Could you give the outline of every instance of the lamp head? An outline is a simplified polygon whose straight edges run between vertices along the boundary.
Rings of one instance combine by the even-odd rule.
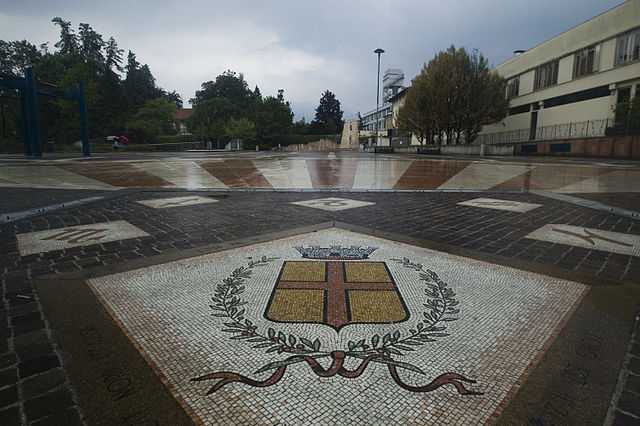
[[[379,55],[385,52],[383,49],[379,48],[375,50],[374,53],[375,53]]]

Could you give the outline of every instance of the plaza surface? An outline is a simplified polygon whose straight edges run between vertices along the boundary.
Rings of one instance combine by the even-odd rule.
[[[0,270],[3,288],[0,329],[0,424],[327,424],[595,424],[638,424],[640,420],[640,357],[636,317],[640,307],[640,225],[638,221],[640,168],[635,162],[558,159],[482,159],[337,153],[199,153],[106,155],[88,160],[60,156],[38,161],[7,157],[0,159],[0,191],[3,201],[0,229]]]

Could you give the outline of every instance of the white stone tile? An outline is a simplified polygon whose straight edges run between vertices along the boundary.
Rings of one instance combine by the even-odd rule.
[[[354,189],[389,189],[393,187],[406,171],[413,161],[408,160],[404,160],[391,159],[383,161],[371,161],[359,160],[353,186]]]
[[[527,172],[531,167],[520,165],[491,163],[481,162],[474,162],[466,167],[441,185],[438,189],[473,189],[484,190],[489,189],[517,176]]]
[[[228,188],[225,184],[202,168],[194,161],[147,161],[136,163],[136,167],[149,173],[159,177],[169,182],[178,187],[191,189],[204,188]]]
[[[213,203],[218,202],[218,200],[209,197],[197,196],[193,195],[189,196],[166,198],[150,199],[137,201],[138,203],[152,208],[159,209],[188,206]]]
[[[117,188],[103,182],[86,177],[52,165],[3,165],[0,168],[0,180],[6,181],[1,186],[29,187],[34,188],[87,189],[112,190]]]
[[[16,235],[21,256],[37,253],[65,249],[78,246],[85,246],[108,242],[128,239],[149,236],[149,234],[133,225],[123,220],[107,222],[76,226],[25,233]]]
[[[464,424],[484,424],[545,349],[548,342],[588,289],[584,285],[338,229],[330,229],[92,279],[88,283],[149,361],[166,380],[169,391],[186,404],[201,424],[294,424],[298,425],[375,424],[455,424],[465,415]],[[270,352],[259,342],[230,338],[239,335],[228,330],[233,324],[228,317],[212,315],[212,298],[235,272],[243,276],[241,285],[233,290],[222,290],[242,304],[243,315],[255,329],[256,335],[269,335],[269,327],[298,342],[319,340],[321,346],[316,355],[348,350],[349,343],[362,339],[369,344],[374,336],[398,333],[399,339],[407,339],[425,320],[426,303],[441,296],[429,295],[435,281],[425,281],[424,275],[432,272],[453,291],[457,304],[447,317],[452,321],[438,320],[432,341],[417,345],[397,359],[421,369],[424,374],[400,368],[397,373],[404,382],[414,386],[425,385],[444,372],[453,372],[478,382],[464,385],[484,395],[460,396],[450,384],[427,393],[405,391],[394,382],[386,364],[371,362],[357,379],[338,376],[319,378],[305,361],[289,365],[281,381],[274,385],[260,388],[232,382],[210,395],[205,394],[218,380],[191,381],[195,377],[222,371],[237,373],[258,380],[265,380],[274,370],[255,374],[264,365],[289,358],[291,353]],[[406,321],[394,324],[350,324],[337,331],[325,325],[313,323],[275,323],[264,316],[284,261],[306,261],[295,247],[301,246],[316,254],[326,247],[329,253],[361,252],[357,248],[374,247],[368,261],[385,262],[410,315]],[[352,371],[360,365],[361,360],[347,355],[344,368]],[[332,361],[325,355],[317,360],[326,370]],[[247,262],[260,260],[266,258],[259,266],[250,267]]]
[[[376,203],[349,199],[334,197],[327,198],[317,199],[312,200],[293,202],[291,204],[314,208],[333,212],[372,205]]]
[[[587,228],[561,224],[547,224],[527,235],[526,238],[587,248],[640,257],[640,235],[620,233],[591,228]]]
[[[490,198],[477,198],[457,203],[458,205],[500,210],[524,213],[542,206],[540,204],[528,203],[509,200],[505,200]]]
[[[591,193],[640,192],[640,171],[631,169],[625,170],[617,170],[597,176],[582,180],[555,190],[552,192],[565,193]]]

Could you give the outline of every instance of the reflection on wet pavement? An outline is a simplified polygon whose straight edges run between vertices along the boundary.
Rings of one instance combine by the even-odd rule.
[[[159,187],[224,189],[229,188],[325,189],[410,190],[496,190],[519,191],[539,190],[568,193],[640,192],[640,170],[637,166],[579,163],[552,164],[485,160],[472,161],[465,159],[427,159],[393,156],[346,157],[321,155],[303,158],[291,155],[266,156],[251,158],[244,154],[225,157],[152,158],[148,160],[105,160],[2,164],[0,168],[0,186],[59,188],[114,189],[125,187]]]

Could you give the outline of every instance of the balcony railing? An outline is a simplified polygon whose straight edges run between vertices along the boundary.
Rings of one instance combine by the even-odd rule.
[[[606,129],[614,125],[614,121],[610,119],[601,119],[599,120],[591,120],[580,122],[559,124],[555,125],[536,127],[534,136],[529,128],[510,131],[482,134],[478,136],[474,143],[477,144],[496,144],[519,143],[530,141],[536,141],[566,139],[605,136]]]

